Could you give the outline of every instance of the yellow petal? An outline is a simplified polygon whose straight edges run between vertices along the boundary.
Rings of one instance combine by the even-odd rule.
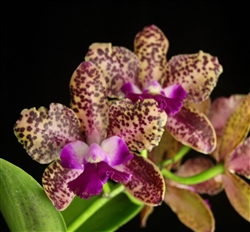
[[[227,162],[230,157],[233,153],[237,146],[243,142],[248,133],[250,124],[250,92],[245,98],[238,106],[230,116],[225,126],[222,136],[220,145],[219,150],[220,159],[223,160],[226,158],[225,163]]]
[[[244,180],[237,176],[227,171],[226,175],[222,176],[226,193],[231,204],[238,213],[245,219],[250,222],[250,186]]]
[[[169,205],[172,210],[176,213],[180,221],[192,230],[198,232],[202,232],[207,231],[211,232],[214,231],[215,223],[213,215],[209,207],[205,202],[199,195],[194,192],[187,189],[178,188],[174,186],[167,185],[165,199],[165,203]]]
[[[169,43],[166,37],[162,31],[157,27],[155,25],[151,25],[146,27],[136,35],[134,42],[134,50],[138,57],[140,61],[140,73],[139,78],[143,88],[144,89],[148,87],[151,81],[155,80],[162,84],[165,79],[166,73],[166,66],[167,62],[166,58],[167,50],[168,52]]]
[[[222,73],[222,67],[219,63],[217,57],[214,57],[209,54],[202,51],[197,52],[199,53],[193,54],[178,55],[173,57],[167,62],[166,82],[163,87],[169,86],[175,84],[180,84],[184,88],[187,93],[186,101],[199,102],[203,101],[208,98],[211,92],[214,88],[217,83],[219,75]]]

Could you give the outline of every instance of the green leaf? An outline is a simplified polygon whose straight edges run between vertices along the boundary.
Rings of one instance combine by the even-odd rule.
[[[140,205],[132,203],[124,193],[121,193],[116,196],[112,198],[105,198],[101,196],[92,197],[91,199],[87,200],[82,199],[78,197],[75,197],[71,204],[62,214],[70,232],[72,228],[74,221],[79,219],[79,217],[84,217],[96,206],[98,201],[103,205],[91,216],[82,224],[78,224],[78,228],[74,227],[73,231],[89,231],[87,232],[96,231],[114,231],[124,224],[130,220],[140,212],[143,207],[142,203]],[[103,204],[103,200],[106,202]],[[112,196],[112,190],[111,193]]]
[[[0,195],[1,193],[0,209],[11,231],[66,231],[65,224],[61,215],[54,207],[50,201],[47,197],[42,187],[28,174],[18,167],[0,158]]]

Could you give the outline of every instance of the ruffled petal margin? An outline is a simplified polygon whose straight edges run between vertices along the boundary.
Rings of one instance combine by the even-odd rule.
[[[170,85],[176,84],[180,84],[186,90],[187,94],[186,101],[197,102],[201,102],[208,98],[211,92],[214,88],[217,82],[219,76],[223,71],[222,67],[219,63],[217,57],[214,57],[209,54],[202,51],[198,51],[200,52],[196,54],[192,54],[178,55],[173,57],[169,60],[167,64],[166,81],[163,86],[166,87]]]
[[[87,163],[85,166],[84,172],[75,179],[72,181],[68,183],[68,185],[69,189],[77,195],[82,198],[88,199],[92,196],[100,194],[102,190],[103,185],[106,183],[109,178],[115,181],[115,182],[124,183],[128,182],[131,176],[132,175],[116,170],[109,166],[106,162],[102,161],[103,162],[93,163]]]
[[[27,152],[33,159],[42,164],[49,163],[55,159],[59,157],[61,150],[66,144],[77,140],[81,140],[80,129],[79,131],[80,124],[78,119],[74,112],[70,109],[60,104],[56,103],[51,103],[49,111],[45,107],[41,107],[37,110],[34,108],[29,109],[25,109],[21,112],[21,116],[14,126],[14,133],[18,139],[19,142],[23,145]]]

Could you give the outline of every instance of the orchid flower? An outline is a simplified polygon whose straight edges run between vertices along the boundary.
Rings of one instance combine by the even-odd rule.
[[[86,199],[101,192],[103,185],[109,179],[124,185],[127,191],[137,199],[148,205],[159,205],[163,199],[165,187],[161,171],[150,161],[135,153],[145,149],[150,150],[159,143],[167,117],[164,111],[158,108],[157,103],[151,99],[134,103],[128,99],[108,103],[106,84],[104,77],[96,65],[90,62],[82,62],[73,73],[70,83],[71,101],[71,109],[57,103],[52,103],[49,110],[43,107],[36,110],[35,108],[25,109],[21,112],[21,116],[14,126],[14,133],[29,155],[36,161],[42,164],[52,163],[44,170],[42,182],[45,192],[57,210],[64,210],[70,203],[75,195]]]
[[[212,195],[216,194],[224,189],[231,204],[238,213],[250,223],[250,187],[248,183],[243,180],[240,176],[236,175],[236,173],[249,179],[250,177],[250,137],[246,138],[249,132],[250,124],[250,92],[247,96],[241,95],[233,95],[229,98],[220,97],[213,102],[209,116],[210,119],[215,128],[218,140],[218,145],[215,151],[210,155],[215,159],[217,163],[223,162],[225,167],[225,172],[219,175],[214,178],[199,184],[193,185],[190,187],[201,193],[206,193]],[[213,166],[213,162],[205,157],[196,157],[198,158],[188,160],[178,169],[177,174],[180,176],[191,176],[199,173]]]
[[[119,47],[113,46],[109,43],[95,43],[91,45],[85,59],[94,63],[100,68],[105,78],[108,85],[108,96],[112,98],[122,98],[125,96],[135,102],[139,99],[145,99],[152,98],[158,102],[158,106],[167,113],[168,117],[166,128],[175,139],[192,148],[203,153],[210,153],[216,148],[216,136],[213,128],[206,116],[193,108],[189,103],[198,103],[207,99],[215,86],[219,76],[222,72],[222,67],[219,63],[217,58],[201,51],[196,54],[178,55],[173,57],[167,63],[166,55],[168,50],[169,44],[168,40],[161,30],[155,26],[152,25],[145,28],[136,35],[134,43],[135,53],[134,53],[123,47]]]

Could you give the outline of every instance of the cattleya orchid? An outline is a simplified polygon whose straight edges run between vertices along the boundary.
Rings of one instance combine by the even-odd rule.
[[[161,172],[151,161],[135,153],[145,149],[150,150],[159,143],[167,117],[164,111],[158,108],[157,103],[152,99],[138,101],[134,104],[131,100],[125,99],[108,104],[106,82],[98,67],[90,62],[82,62],[73,73],[70,83],[71,99],[71,109],[57,103],[52,103],[49,110],[43,107],[37,109],[26,109],[21,112],[21,116],[14,126],[15,135],[33,159],[42,164],[52,163],[44,170],[42,182],[45,191],[57,210],[64,210],[70,203],[76,194],[83,198],[88,198],[101,192],[104,183],[109,179],[122,183],[130,194],[145,204],[152,205],[159,205],[163,199],[165,187]]]
[[[85,59],[94,63],[100,68],[105,78],[108,85],[107,89],[109,98],[121,98],[126,97],[135,102],[139,99],[141,100],[152,98],[158,102],[158,106],[166,112],[168,116],[168,120],[166,124],[166,128],[175,139],[188,146],[203,153],[210,153],[215,149],[216,143],[216,138],[214,130],[211,124],[205,115],[199,112],[190,105],[193,103],[198,103],[206,100],[215,86],[218,78],[222,71],[222,67],[219,63],[217,58],[201,51],[197,54],[179,55],[172,57],[168,63],[166,56],[168,50],[169,44],[168,40],[160,29],[153,25],[145,28],[136,35],[134,43],[135,53],[134,53],[123,47],[112,46],[110,43],[95,43],[91,45]]]
[[[249,184],[240,177],[236,173],[249,179],[250,175],[250,137],[246,138],[249,132],[250,124],[250,93],[247,95],[233,95],[229,98],[222,97],[215,100],[212,105],[209,115],[209,117],[216,131],[218,142],[217,148],[211,155],[217,163],[224,163],[225,168],[225,172],[209,180],[202,183],[190,186],[196,191],[200,193],[206,193],[212,195],[219,193],[224,188],[225,191],[231,204],[238,213],[250,223],[250,188]],[[188,160],[177,171],[178,175],[189,176],[199,173],[213,166],[213,162],[205,157],[196,157],[198,158]]]

